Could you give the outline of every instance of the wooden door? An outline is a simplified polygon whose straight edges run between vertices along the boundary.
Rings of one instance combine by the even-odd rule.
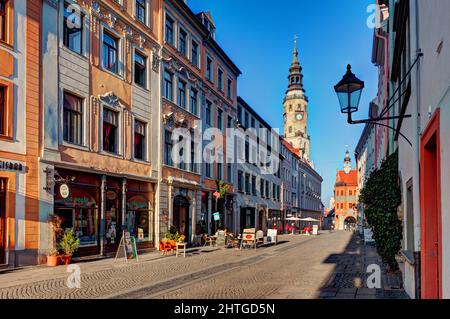
[[[438,299],[442,297],[442,285],[441,276],[442,262],[441,207],[440,163],[439,108],[424,133],[421,140],[421,273],[421,294],[423,299]]]

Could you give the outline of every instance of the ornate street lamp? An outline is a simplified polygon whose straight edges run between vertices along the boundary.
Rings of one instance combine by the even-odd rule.
[[[412,144],[406,136],[405,136],[395,128],[385,124],[379,123],[388,120],[410,118],[412,115],[392,116],[384,117],[385,111],[380,114],[382,115],[375,118],[371,118],[362,120],[352,120],[352,113],[358,112],[362,91],[364,88],[364,82],[359,79],[352,73],[350,63],[347,67],[347,71],[340,82],[333,87],[338,97],[340,105],[341,113],[348,115],[348,124],[363,124],[368,123],[385,127],[392,129],[407,140],[407,141],[411,146]],[[386,107],[387,111],[390,107]]]
[[[350,63],[347,67],[347,71],[340,82],[334,87],[336,93],[337,93],[341,109],[341,113],[346,114],[357,112],[358,110],[360,100],[362,91],[364,88],[364,82],[357,78],[351,71],[351,66]]]

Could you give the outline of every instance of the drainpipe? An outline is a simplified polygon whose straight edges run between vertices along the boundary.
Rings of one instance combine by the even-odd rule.
[[[384,69],[385,85],[384,104],[383,102],[384,107],[388,107],[387,102],[388,102],[389,86],[389,40],[388,35],[384,36],[375,31],[375,37],[383,41],[384,49]],[[375,168],[378,168],[378,147],[377,143],[378,137],[378,128],[374,126],[375,132]],[[388,128],[386,127],[384,128],[385,134],[385,157],[388,152]],[[389,121],[385,120],[385,124],[387,125]]]
[[[415,253],[414,251],[415,259],[415,295],[416,298],[420,298],[420,263],[419,254],[417,257],[415,252],[420,252],[421,248],[420,245],[421,241],[420,236],[421,232],[420,215],[421,217],[420,206],[420,137],[421,133],[420,118],[420,92],[421,88],[420,69],[420,59],[417,64],[416,71],[411,73],[412,92],[416,93],[415,100],[412,104],[412,123],[413,128],[412,132],[413,156],[413,185],[414,229],[415,245],[414,243]],[[412,62],[420,52],[418,10],[418,0],[410,0],[410,28],[413,32],[410,40],[412,57],[411,58]]]

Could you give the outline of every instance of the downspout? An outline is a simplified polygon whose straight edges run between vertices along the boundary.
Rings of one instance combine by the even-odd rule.
[[[421,244],[420,232],[421,227],[420,218],[421,214],[420,209],[420,139],[421,132],[420,121],[420,92],[421,88],[420,83],[420,58],[417,65],[416,73],[411,73],[412,93],[415,89],[416,99],[412,104],[412,116],[413,134],[412,138],[413,150],[413,189],[414,225],[414,233],[415,241],[414,245],[415,249],[414,255],[415,263],[415,295],[416,299],[421,297],[421,289],[420,258]],[[410,40],[411,42],[411,52],[413,55],[412,59],[414,59],[420,51],[419,38],[418,4],[418,0],[411,0],[410,4],[410,28],[414,33]]]
[[[388,102],[389,86],[389,48],[389,40],[388,35],[384,36],[375,31],[375,37],[383,41],[384,49],[384,71],[385,83],[385,87],[384,104],[383,102],[384,107],[388,107],[387,102]],[[378,169],[378,147],[377,143],[378,137],[378,130],[375,126],[375,168]],[[385,158],[388,152],[388,129],[389,128],[385,127]],[[385,120],[385,124],[387,125],[389,121]]]

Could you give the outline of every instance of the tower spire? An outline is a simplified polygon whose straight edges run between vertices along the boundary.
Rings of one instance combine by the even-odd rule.
[[[293,64],[297,64],[299,63],[298,60],[298,55],[297,42],[298,38],[297,34],[294,34],[294,45],[293,60]]]

